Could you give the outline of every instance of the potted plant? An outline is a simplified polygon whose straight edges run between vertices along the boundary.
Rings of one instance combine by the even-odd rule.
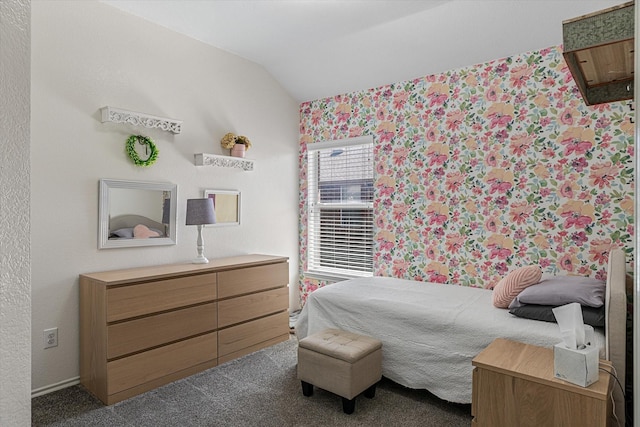
[[[245,136],[241,136],[231,133],[227,133],[221,140],[221,146],[226,149],[230,149],[231,156],[238,157],[244,157],[246,151],[251,147],[251,143],[249,139]]]

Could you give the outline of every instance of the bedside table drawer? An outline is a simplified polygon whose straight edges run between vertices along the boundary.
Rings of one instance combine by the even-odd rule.
[[[474,425],[478,427],[513,426],[553,427],[560,426],[605,427],[612,410],[610,395],[613,383],[608,373],[600,371],[598,381],[588,387],[581,387],[555,378],[553,372],[553,349],[513,341],[501,338],[497,338],[473,359],[472,405],[471,409]]]
[[[108,326],[107,347],[107,358],[111,359],[161,345],[181,339],[212,331],[217,328],[217,308],[215,303],[201,305],[114,324]]]
[[[217,294],[216,285],[216,273],[211,273],[145,283],[107,288],[107,322],[116,321],[196,304],[214,300]]]

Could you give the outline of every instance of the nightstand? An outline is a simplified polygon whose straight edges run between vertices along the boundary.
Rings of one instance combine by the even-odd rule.
[[[587,427],[591,426],[606,427],[610,421],[612,410],[610,394],[614,381],[608,373],[600,371],[598,381],[590,386],[585,388],[554,378],[553,373],[553,349],[545,348],[499,338],[495,340],[484,350],[473,359],[472,427],[541,427],[576,426]],[[610,370],[610,364],[606,361],[600,360],[600,367]]]

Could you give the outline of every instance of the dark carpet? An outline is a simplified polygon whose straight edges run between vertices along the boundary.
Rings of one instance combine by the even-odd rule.
[[[78,385],[32,399],[32,426],[129,426],[134,427],[185,426],[258,426],[262,427],[279,426],[469,426],[471,422],[470,405],[452,404],[441,400],[426,391],[408,389],[384,378],[378,386],[373,400],[362,396],[357,397],[355,412],[350,415],[344,414],[340,397],[316,388],[312,397],[303,397],[300,382],[296,379],[297,341],[293,336],[290,340],[107,407]]]

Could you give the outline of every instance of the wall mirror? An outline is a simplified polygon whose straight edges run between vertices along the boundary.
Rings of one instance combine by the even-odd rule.
[[[241,195],[239,191],[225,190],[204,190],[204,197],[213,199],[214,209],[216,217],[216,224],[207,225],[213,227],[220,226],[240,225],[241,213]]]
[[[98,245],[99,249],[129,247],[169,245],[176,245],[176,229],[177,185],[170,183],[130,181],[106,179],[101,179],[99,185],[99,228]]]

